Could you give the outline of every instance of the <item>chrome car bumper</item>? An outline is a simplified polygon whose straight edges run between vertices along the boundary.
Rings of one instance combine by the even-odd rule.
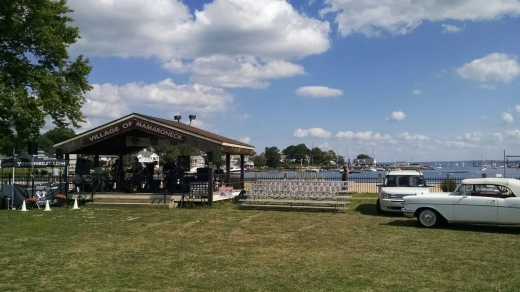
[[[399,199],[381,199],[380,202],[381,209],[386,212],[401,212],[401,206],[404,201],[405,200]]]
[[[414,216],[415,210],[407,210],[406,207],[402,207],[401,209],[401,213],[403,213],[405,217],[409,218],[413,218]]]

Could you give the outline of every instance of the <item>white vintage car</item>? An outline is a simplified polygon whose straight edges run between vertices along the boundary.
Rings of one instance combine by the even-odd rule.
[[[409,218],[417,217],[419,224],[425,227],[433,227],[445,222],[483,223],[488,224],[520,224],[520,180],[504,178],[482,178],[480,179],[466,179],[451,193],[436,194],[432,193],[421,196],[408,196],[404,197],[401,210],[404,215]]]

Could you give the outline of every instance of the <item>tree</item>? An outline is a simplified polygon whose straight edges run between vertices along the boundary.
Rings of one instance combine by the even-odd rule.
[[[342,165],[346,163],[346,162],[343,156],[339,155],[337,157],[338,165]]]
[[[266,147],[265,149],[265,153],[266,165],[269,167],[274,167],[274,168],[279,166],[281,162],[281,156],[280,152],[277,147],[273,146],[274,147]]]
[[[261,154],[259,155],[255,155],[253,158],[253,162],[255,166],[256,167],[260,167],[258,168],[265,166],[267,162],[265,155]]]
[[[38,144],[38,147],[50,153],[56,152],[53,145],[60,142],[70,139],[76,135],[73,129],[61,127],[57,127],[48,131],[35,140]]]
[[[217,151],[213,151],[212,158],[212,160],[210,161],[208,160],[206,161],[209,165],[209,162],[211,162],[218,168],[225,164],[225,159],[223,159],[223,155],[220,151],[216,150]]]
[[[66,6],[66,0],[10,0],[0,2],[0,135],[8,138],[19,148],[26,142],[38,138],[40,129],[45,125],[45,119],[50,118],[57,127],[66,127],[70,125],[79,128],[84,119],[81,108],[85,101],[83,94],[92,88],[88,83],[87,77],[91,70],[88,59],[78,56],[74,62],[69,61],[67,49],[71,44],[75,43],[80,36],[77,28],[67,25],[74,20],[66,15],[73,11]]]
[[[324,162],[325,164],[325,157],[324,153],[320,148],[316,147],[311,150],[311,163],[314,165],[322,165]]]
[[[177,158],[180,156],[194,156],[199,155],[199,150],[193,146],[181,144],[182,145],[178,145],[163,147],[157,147],[153,150],[161,157],[159,162],[162,166],[165,162],[170,161],[177,162]]]
[[[357,159],[367,159],[371,158],[371,157],[365,154],[359,154],[357,157]]]
[[[286,155],[290,159],[294,159],[296,162],[301,163],[310,152],[310,151],[305,144],[300,144],[296,146],[292,145],[283,150],[282,153]]]

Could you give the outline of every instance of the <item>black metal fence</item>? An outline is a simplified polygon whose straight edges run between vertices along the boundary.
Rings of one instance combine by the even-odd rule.
[[[246,178],[242,181],[239,175],[219,175],[217,178],[219,186],[230,186],[237,190],[245,189],[250,190],[253,184],[258,180],[289,180],[297,178],[260,176],[251,178]],[[430,189],[430,192],[439,192],[450,191],[462,181],[467,178],[475,178],[473,177],[464,177],[447,175],[442,177],[425,177],[428,184],[433,185]],[[355,193],[378,193],[378,186],[379,178],[375,177],[350,177],[349,181],[354,182],[351,186],[351,191]],[[23,185],[28,187],[33,184],[37,185],[49,183],[65,183],[65,176],[57,177],[46,175],[35,175],[33,176],[27,175],[25,176],[15,176],[14,181],[15,184]],[[12,184],[12,177],[9,173],[4,173],[0,178],[1,184]],[[329,181],[340,181],[341,177],[316,177],[307,179]],[[72,174],[68,179],[70,190],[74,187]],[[84,179],[89,179],[89,176],[83,176]]]

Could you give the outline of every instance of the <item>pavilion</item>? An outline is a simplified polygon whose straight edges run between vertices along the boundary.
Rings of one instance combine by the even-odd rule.
[[[94,167],[98,167],[99,155],[118,155],[122,162],[123,155],[134,153],[147,147],[159,145],[163,146],[170,145],[186,144],[205,152],[211,156],[213,152],[218,151],[226,155],[226,169],[228,174],[230,169],[230,155],[240,155],[241,167],[240,178],[244,182],[244,156],[253,154],[254,146],[229,138],[197,128],[193,126],[180,122],[180,118],[175,121],[134,113],[80,134],[54,145],[65,157],[70,154],[94,155]]]

